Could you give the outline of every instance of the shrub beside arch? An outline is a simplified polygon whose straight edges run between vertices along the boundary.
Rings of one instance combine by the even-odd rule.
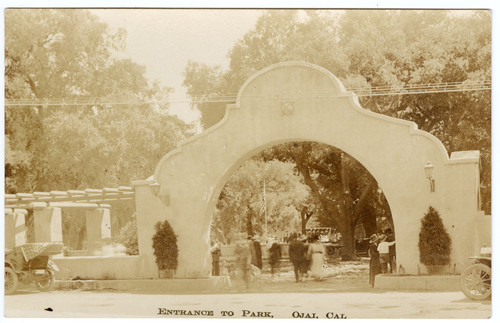
[[[444,266],[449,265],[451,258],[451,240],[450,236],[446,230],[439,214],[433,207],[429,207],[427,212],[421,221],[421,229],[419,235],[419,242],[420,262],[426,266],[429,273],[433,274],[442,271]]]
[[[173,278],[174,273],[178,265],[178,255],[177,238],[170,224],[166,221],[156,223],[155,228],[155,233],[152,239],[153,243],[154,254],[156,258],[156,262],[158,267],[160,278]],[[162,274],[162,272],[167,274]]]

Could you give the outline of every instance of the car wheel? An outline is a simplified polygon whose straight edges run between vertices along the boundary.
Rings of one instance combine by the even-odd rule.
[[[37,288],[41,291],[47,291],[51,290],[54,284],[55,279],[55,275],[53,271],[51,270],[47,270],[45,275],[39,278],[35,283]]]
[[[10,267],[5,267],[5,276],[4,293],[8,295],[13,293],[16,291],[18,284],[18,277],[14,270]]]
[[[460,283],[462,291],[468,298],[475,300],[481,300],[489,298],[491,295],[491,268],[484,264],[475,264],[466,268],[461,275],[460,279]]]

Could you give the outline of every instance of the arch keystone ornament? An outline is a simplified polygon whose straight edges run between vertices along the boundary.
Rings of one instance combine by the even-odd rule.
[[[415,123],[374,113],[361,107],[355,94],[347,91],[338,79],[324,68],[304,62],[286,62],[267,67],[249,78],[240,89],[235,104],[228,105],[223,119],[205,132],[180,143],[177,148],[162,158],[158,164],[154,176],[149,180],[136,182],[136,201],[139,238],[139,250],[144,277],[155,278],[157,274],[151,239],[154,233],[154,223],[168,220],[178,238],[179,257],[176,278],[197,278],[210,276],[211,260],[209,249],[210,224],[220,192],[233,173],[250,157],[269,147],[291,141],[314,141],[339,148],[356,159],[374,176],[389,202],[394,222],[397,245],[397,267],[405,270],[407,274],[416,274],[425,267],[419,263],[418,240],[421,219],[430,205],[440,212],[444,224],[452,239],[451,267],[458,273],[465,267],[467,258],[473,254],[481,237],[490,237],[475,227],[475,222],[486,217],[479,209],[479,151],[453,153],[450,159],[442,143],[429,133],[419,130]],[[433,166],[432,178],[435,182],[435,192],[431,192],[424,167],[429,161]],[[148,186],[156,181],[161,186],[156,196]],[[168,203],[163,203],[159,196],[168,196]]]

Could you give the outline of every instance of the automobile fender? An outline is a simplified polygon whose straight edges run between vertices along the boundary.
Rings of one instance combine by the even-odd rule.
[[[11,267],[16,273],[20,273],[22,272],[21,267],[23,267],[19,264],[13,259],[9,260],[5,260],[5,267]]]
[[[51,260],[49,260],[47,264],[47,269],[52,269],[54,271],[59,271],[59,268],[56,263]]]

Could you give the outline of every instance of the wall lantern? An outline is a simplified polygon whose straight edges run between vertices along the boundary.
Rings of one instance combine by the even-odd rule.
[[[432,162],[428,161],[424,168],[426,175],[427,178],[429,179],[431,192],[435,192],[435,181],[433,177],[433,173],[434,167],[431,163]]]

